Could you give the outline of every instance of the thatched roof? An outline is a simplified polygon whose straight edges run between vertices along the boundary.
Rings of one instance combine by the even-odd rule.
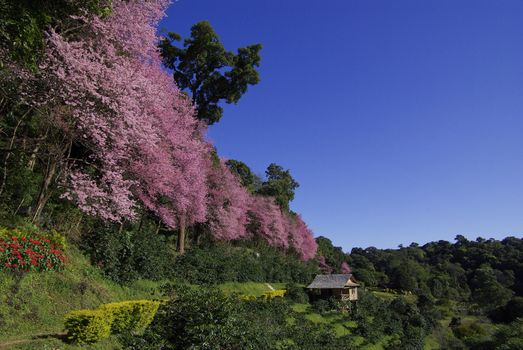
[[[311,284],[306,288],[313,289],[333,289],[360,286],[355,281],[352,274],[330,274],[328,275],[317,275]]]

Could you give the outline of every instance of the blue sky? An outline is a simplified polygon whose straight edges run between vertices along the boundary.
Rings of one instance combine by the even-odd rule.
[[[347,251],[356,246],[395,247],[399,244],[420,243],[441,239],[452,240],[458,233],[470,237],[500,238],[510,235],[521,237],[523,230],[523,1],[519,0],[336,0],[314,1],[179,0],[172,5],[161,27],[187,36],[191,25],[200,20],[209,20],[229,50],[256,42],[263,44],[260,84],[250,89],[237,105],[226,106],[223,120],[211,128],[210,136],[222,157],[243,160],[257,173],[262,174],[269,163],[274,162],[289,168],[300,185],[291,208],[301,213],[316,235],[325,235]]]

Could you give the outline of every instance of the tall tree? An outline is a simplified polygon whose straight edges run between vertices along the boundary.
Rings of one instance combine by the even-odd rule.
[[[218,164],[212,165],[209,172],[208,187],[209,191],[207,204],[208,208],[208,224],[212,235],[215,239],[222,240],[234,240],[246,237],[247,212],[249,201],[249,194],[245,188],[241,185],[239,180],[229,169],[221,159]]]
[[[299,183],[295,181],[291,175],[289,170],[285,170],[279,165],[272,163],[268,167],[266,171],[267,180],[263,183],[261,188],[258,191],[259,194],[266,195],[274,197],[277,203],[284,211],[289,212],[289,202],[294,199],[295,189],[299,187]]]
[[[162,68],[156,46],[157,38],[155,25],[164,14],[168,0],[138,1],[113,0],[113,14],[106,19],[95,16],[78,17],[80,31],[78,35],[68,36],[54,32],[50,33],[45,63],[41,65],[43,75],[49,83],[52,100],[67,107],[67,113],[55,116],[57,126],[70,128],[75,138],[74,143],[90,151],[87,158],[70,160],[67,170],[68,186],[67,196],[76,202],[83,211],[114,221],[135,217],[135,206],[141,204],[161,219],[166,226],[179,232],[178,247],[183,254],[186,227],[196,222],[204,222],[206,217],[206,171],[210,148],[202,136],[205,126],[194,118],[194,109],[191,103]]]
[[[183,48],[178,47],[174,44],[182,39],[179,34],[170,31],[160,43],[160,49],[164,64],[173,71],[174,79],[181,89],[190,92],[193,102],[197,107],[197,116],[199,120],[205,121],[209,125],[219,121],[223,113],[223,109],[219,106],[220,100],[229,103],[237,103],[241,97],[247,90],[248,86],[257,84],[259,80],[259,74],[257,70],[260,63],[259,53],[261,49],[261,44],[251,45],[238,49],[236,54],[226,50],[209,22],[203,21],[194,25],[191,29],[191,37],[184,40]]]
[[[258,176],[254,174],[250,168],[243,162],[238,160],[227,160],[225,163],[232,173],[238,176],[242,185],[250,191],[253,192],[261,187],[262,181]]]

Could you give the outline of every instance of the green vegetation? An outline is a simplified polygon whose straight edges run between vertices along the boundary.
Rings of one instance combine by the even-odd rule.
[[[154,318],[160,304],[160,301],[140,300],[104,304],[94,310],[75,310],[65,315],[65,327],[67,331],[67,339],[72,342],[80,344],[96,342],[106,338],[111,334],[136,333],[140,333],[144,331]]]
[[[204,123],[213,124],[222,117],[221,102],[237,103],[250,86],[257,85],[260,45],[247,46],[234,53],[227,51],[208,22],[196,23],[181,48],[173,44],[182,38],[173,32],[159,44],[164,64],[171,69],[179,87],[189,93],[193,103],[179,91],[153,56],[158,42],[152,22],[164,9],[164,1],[78,0],[0,0],[0,255],[0,348],[31,349],[339,349],[435,349],[510,350],[523,348],[523,239],[517,238],[468,240],[458,235],[454,243],[442,241],[393,249],[355,248],[348,254],[325,237],[314,238],[304,222],[288,208],[299,185],[286,168],[271,162],[262,180],[243,161],[223,161],[204,139]],[[353,273],[361,285],[358,303],[310,298],[304,288],[318,272]]]
[[[261,241],[252,241],[250,242],[238,242],[234,244],[216,242],[212,244],[205,244],[189,249],[187,253],[176,258],[174,276],[178,279],[194,284],[218,284],[228,282],[288,282],[309,283],[314,275],[319,270],[314,260],[305,263],[296,255],[291,252],[285,254]]]
[[[285,289],[285,283],[272,283],[248,282],[229,282],[218,285],[218,288],[223,292],[228,295],[235,294],[235,293],[243,295],[253,295],[257,297],[261,296],[265,293],[271,291],[269,285],[276,289]]]
[[[237,54],[226,51],[218,36],[208,21],[202,21],[194,25],[191,29],[191,37],[184,40],[182,49],[173,44],[183,39],[179,34],[172,32],[167,33],[167,37],[162,40],[160,46],[164,64],[173,71],[174,78],[180,88],[190,92],[194,103],[198,108],[197,118],[209,124],[217,123],[223,115],[223,108],[218,104],[222,100],[228,103],[237,103],[241,97],[247,90],[249,85],[256,85],[259,81],[259,74],[257,70],[261,59],[259,55],[261,44],[250,45],[243,48],[239,48]]]
[[[108,280],[98,268],[92,266],[89,262],[75,246],[71,244],[67,252],[71,262],[63,272],[42,272],[14,273],[10,271],[0,271],[0,294],[2,298],[0,305],[1,322],[0,327],[0,338],[4,341],[30,337],[35,334],[46,333],[63,333],[64,315],[70,311],[87,308],[95,309],[104,303],[127,300],[146,298],[156,298],[160,296],[158,289],[161,283],[147,280],[139,280],[124,286]]]

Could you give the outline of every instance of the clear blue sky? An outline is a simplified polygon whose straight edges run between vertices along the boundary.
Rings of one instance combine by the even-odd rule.
[[[520,236],[523,231],[523,0],[327,0],[323,1],[273,0],[180,0],[173,4],[161,26],[186,36],[192,23],[209,20],[229,50],[253,43],[263,43],[260,85],[250,88],[237,105],[227,106],[222,121],[211,129],[210,136],[223,157],[243,160],[257,173],[262,174],[269,163],[275,162],[289,168],[300,185],[291,208],[301,213],[316,235],[324,235],[348,251],[355,246],[395,247],[399,244],[420,243],[441,239],[452,240],[458,233],[470,238]]]

